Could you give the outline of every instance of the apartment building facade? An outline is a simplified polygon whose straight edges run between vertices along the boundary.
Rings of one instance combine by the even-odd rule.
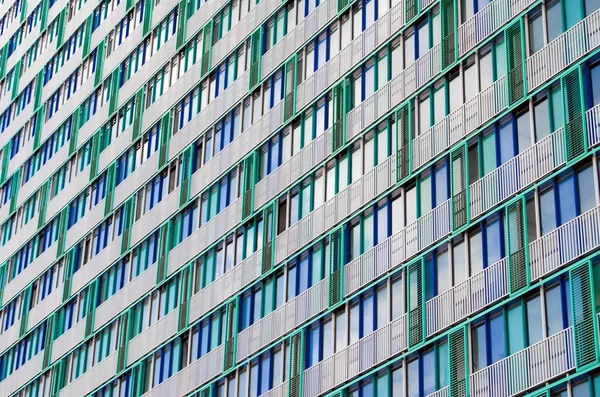
[[[0,0],[0,397],[84,396],[397,397],[577,397],[600,396],[600,33],[600,0]]]

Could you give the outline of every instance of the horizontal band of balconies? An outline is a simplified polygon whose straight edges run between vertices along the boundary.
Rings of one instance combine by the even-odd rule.
[[[537,2],[537,0],[493,0],[462,24],[458,28],[458,47],[459,57],[463,56],[487,39],[500,28],[509,22],[514,20],[515,17]]]
[[[516,395],[556,378],[575,368],[575,351],[573,326],[546,338],[539,342],[513,354],[501,360],[470,375],[469,380],[469,386],[470,396],[477,397],[507,397]]]
[[[532,92],[553,77],[567,69],[577,61],[593,51],[600,46],[600,10],[597,10],[579,22],[546,45],[541,49],[529,57],[526,62],[527,70],[527,86],[528,92]]]

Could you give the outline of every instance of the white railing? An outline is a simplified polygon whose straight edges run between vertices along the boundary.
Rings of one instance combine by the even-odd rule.
[[[538,0],[494,0],[458,27],[459,43],[459,57],[461,57],[491,35],[518,14]]]
[[[370,202],[396,183],[395,173],[396,169],[395,156],[392,155],[330,199],[276,237],[275,242],[276,250],[275,255],[276,263],[279,263],[304,246]]]
[[[529,244],[529,250],[531,274],[531,279],[536,280],[558,269],[569,262],[599,247],[600,247],[600,205],[588,211],[546,234]]]
[[[261,80],[267,77],[279,66],[300,48],[318,32],[329,23],[331,19],[337,17],[337,0],[327,0],[319,3],[319,5],[295,26],[288,30],[284,37],[266,52],[262,55],[261,62]]]
[[[303,375],[303,397],[310,397],[319,395],[347,381],[363,372],[368,370],[396,355],[407,349],[406,314],[402,316],[366,336],[349,346],[305,370]]]
[[[332,130],[329,129],[315,139],[271,173],[265,177],[254,186],[254,210],[257,210],[270,200],[297,181],[314,167],[327,158],[332,152]]]
[[[507,98],[507,89],[506,76],[503,76],[491,85],[483,90],[477,95],[423,133],[413,139],[412,168],[415,171],[464,138],[505,109],[508,103]]]
[[[447,386],[437,391],[426,396],[427,397],[449,397],[450,390],[449,386]]]
[[[511,197],[565,163],[565,153],[563,128],[561,128],[527,149],[470,185],[470,197],[471,219],[475,219],[486,211],[496,206],[503,201]]]
[[[344,266],[344,293],[346,297],[392,269],[427,247],[433,244],[450,233],[450,201],[448,200],[421,217],[407,227],[388,238]]]
[[[441,57],[440,44],[438,44],[406,68],[397,76],[380,88],[368,98],[359,104],[346,115],[347,125],[347,140],[350,140],[390,110],[401,103],[403,100],[414,93],[426,83],[441,72]]]
[[[593,13],[566,31],[527,59],[527,72],[528,92],[532,91],[557,74],[567,69],[570,65],[596,48],[600,45],[600,9]]]
[[[316,98],[328,87],[336,82],[355,66],[362,62],[370,54],[404,26],[404,2],[400,2],[378,18],[376,22],[369,27],[342,49],[334,56],[298,86],[296,90],[296,107],[298,110],[302,109],[309,103]]]
[[[260,395],[260,397],[287,397],[288,395],[288,381],[284,381],[284,382],[268,391]]]
[[[476,372],[470,376],[470,396],[475,397],[507,397],[515,395],[552,379],[567,372],[575,367],[572,326],[512,355]]]
[[[471,315],[508,294],[508,282],[507,259],[503,258],[499,261],[426,302],[427,332],[428,337]]]
[[[586,112],[586,116],[588,139],[588,147],[590,148],[596,146],[600,141],[600,104],[590,109]]]
[[[239,333],[237,339],[236,362],[239,362],[297,327],[323,311],[328,307],[328,287],[329,279],[325,278],[261,319]]]

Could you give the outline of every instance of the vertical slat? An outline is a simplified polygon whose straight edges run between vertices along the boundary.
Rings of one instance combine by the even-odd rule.
[[[507,236],[506,241],[508,254],[509,268],[510,292],[514,293],[528,286],[527,246],[525,228],[525,213],[524,198],[520,198],[508,205],[506,211],[506,222]]]

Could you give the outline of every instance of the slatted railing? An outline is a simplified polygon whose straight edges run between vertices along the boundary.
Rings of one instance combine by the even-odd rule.
[[[575,367],[573,335],[573,329],[570,327],[564,330],[476,372],[470,376],[470,396],[475,397],[509,397],[523,392],[531,388],[564,374]]]
[[[311,397],[319,395],[349,380],[363,372],[368,370],[396,355],[407,349],[406,314],[397,319],[380,328],[340,351],[305,370],[303,376],[303,397]]]
[[[427,336],[432,335],[456,323],[500,299],[508,294],[508,276],[507,259],[503,258],[499,261],[431,299],[426,302]]]
[[[561,128],[538,142],[470,185],[470,197],[471,219],[475,219],[483,213],[509,198],[551,172],[565,162],[564,134]]]
[[[559,36],[527,59],[527,75],[528,91],[531,92],[556,75],[567,69],[572,64],[595,49],[600,45],[600,10],[597,10]]]
[[[591,251],[600,247],[600,205],[588,211],[546,234],[529,244],[531,279],[536,280],[560,268],[564,265]]]

